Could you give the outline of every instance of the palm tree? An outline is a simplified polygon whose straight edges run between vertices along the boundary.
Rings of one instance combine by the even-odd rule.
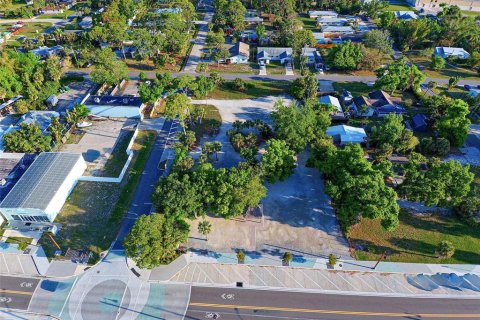
[[[214,141],[212,144],[212,148],[211,146],[213,152],[215,153],[216,157],[216,161],[218,161],[218,152],[220,152],[222,147],[222,143],[218,141]]]
[[[198,225],[198,231],[203,235],[206,237],[206,241],[208,241],[208,234],[211,233],[212,229],[212,226],[210,222],[206,220],[202,220]]]

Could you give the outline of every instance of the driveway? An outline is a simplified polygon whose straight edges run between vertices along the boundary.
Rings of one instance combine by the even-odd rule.
[[[262,201],[264,218],[244,221],[243,219],[229,220],[213,217],[208,217],[214,227],[208,241],[198,233],[197,227],[198,221],[191,222],[191,232],[188,246],[198,249],[206,249],[223,253],[229,253],[241,248],[254,255],[277,256],[288,250],[297,255],[311,256],[326,255],[334,253],[345,258],[349,257],[348,245],[341,232],[339,225],[328,198],[324,191],[324,184],[319,172],[315,169],[304,167],[309,154],[303,152],[298,159],[298,166],[291,177],[282,182],[267,185],[268,192],[266,197]],[[241,160],[239,154],[233,150],[226,134],[236,120],[260,119],[272,125],[272,121],[269,115],[273,110],[275,102],[282,98],[287,105],[291,102],[290,97],[270,97],[239,100],[200,100],[193,103],[216,105],[222,117],[222,125],[219,133],[216,137],[203,139],[201,143],[214,140],[221,141],[223,145],[218,162],[214,162],[215,167],[233,167]]]

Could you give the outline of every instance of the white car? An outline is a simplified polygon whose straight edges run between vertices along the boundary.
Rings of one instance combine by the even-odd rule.
[[[92,126],[92,123],[90,122],[84,122],[86,121],[78,123],[77,124],[76,126],[79,128],[84,128]]]

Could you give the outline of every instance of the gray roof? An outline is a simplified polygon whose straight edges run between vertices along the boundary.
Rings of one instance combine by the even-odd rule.
[[[90,106],[100,105],[105,106],[109,106],[114,107],[114,106],[137,107],[141,107],[143,103],[141,101],[139,97],[125,96],[115,96],[105,95],[103,96],[91,96],[85,101],[85,105]]]
[[[292,48],[282,47],[258,47],[257,50],[257,59],[261,57],[268,56],[278,56],[289,57],[291,56],[293,51]]]
[[[76,164],[82,156],[81,154],[61,153],[41,153],[35,160],[0,204],[0,208],[29,208],[45,210],[61,186]]]

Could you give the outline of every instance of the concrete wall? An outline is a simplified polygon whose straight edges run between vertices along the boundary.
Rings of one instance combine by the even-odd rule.
[[[122,181],[125,174],[130,164],[134,154],[132,149],[133,145],[134,142],[138,133],[138,127],[137,127],[126,149],[126,152],[128,156],[127,160],[124,165],[121,172],[118,177],[107,177],[87,176],[83,176],[78,178],[79,181],[102,182],[116,183],[120,183]]]

